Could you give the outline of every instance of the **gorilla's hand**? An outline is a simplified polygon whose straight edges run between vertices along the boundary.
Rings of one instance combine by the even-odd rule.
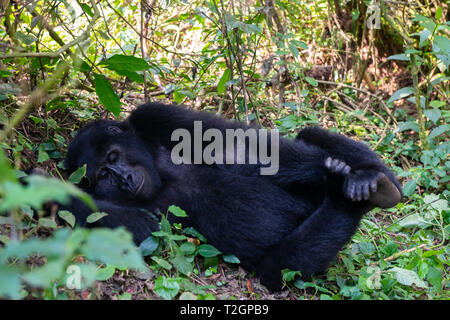
[[[347,175],[350,173],[351,168],[343,161],[338,159],[334,159],[330,157],[328,157],[325,161],[325,166],[330,172],[338,174]]]

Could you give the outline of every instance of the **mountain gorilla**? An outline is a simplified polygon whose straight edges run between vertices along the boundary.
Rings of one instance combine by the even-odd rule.
[[[222,252],[236,255],[245,269],[256,271],[262,283],[271,290],[279,290],[281,286],[281,269],[300,270],[303,278],[307,279],[312,273],[323,271],[337,253],[352,236],[363,214],[375,206],[392,207],[402,199],[401,187],[392,173],[366,145],[316,127],[301,130],[296,140],[279,139],[279,171],[273,175],[260,175],[261,162],[254,164],[174,164],[171,158],[171,150],[178,143],[171,140],[172,131],[182,128],[194,133],[194,121],[202,121],[203,130],[214,128],[225,134],[226,129],[249,129],[245,124],[225,120],[207,112],[196,112],[180,106],[151,103],[139,107],[123,122],[99,120],[85,126],[70,144],[65,164],[70,173],[87,163],[87,181],[80,186],[93,197],[99,209],[109,214],[97,222],[97,226],[111,227],[124,226],[133,233],[135,242],[139,243],[158,229],[158,218],[153,214],[166,211],[170,205],[179,206],[187,212],[188,218],[178,218],[169,214],[170,222],[182,222],[183,227],[193,226]],[[82,225],[91,211],[81,201],[74,200],[67,207],[75,216]]]

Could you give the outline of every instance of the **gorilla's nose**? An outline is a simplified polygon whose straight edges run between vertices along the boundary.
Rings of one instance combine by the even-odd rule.
[[[133,183],[133,177],[131,173],[127,175],[126,183],[131,184]]]

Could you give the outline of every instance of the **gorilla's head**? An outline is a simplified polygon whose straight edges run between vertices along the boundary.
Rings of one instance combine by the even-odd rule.
[[[149,200],[157,191],[161,185],[161,181],[153,163],[152,157],[145,145],[130,127],[126,123],[107,120],[99,120],[86,125],[76,136],[69,146],[65,162],[65,167],[70,173],[87,164],[87,179],[80,184],[81,187],[98,198],[104,198],[122,200]]]

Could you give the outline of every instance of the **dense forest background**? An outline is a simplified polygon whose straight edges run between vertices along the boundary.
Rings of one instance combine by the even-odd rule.
[[[17,1],[1,0],[0,5],[0,198],[0,297],[19,299],[436,299],[450,299],[449,254],[450,212],[448,207],[449,189],[449,76],[450,50],[448,8],[445,2],[434,0],[395,0],[391,1],[331,0],[304,1],[296,0],[128,0],[71,0]],[[370,145],[399,178],[404,187],[405,201],[388,210],[375,209],[366,215],[354,237],[340,253],[326,273],[306,282],[294,279],[295,270],[286,270],[282,277],[286,284],[283,292],[272,294],[259,284],[259,280],[239,267],[236,256],[223,255],[195,230],[161,221],[162,232],[152,235],[136,249],[126,230],[83,229],[76,226],[74,215],[48,204],[52,201],[65,201],[71,194],[90,202],[90,198],[75,187],[85,173],[84,167],[68,177],[62,164],[68,144],[78,129],[91,120],[99,118],[123,119],[138,105],[147,101],[175,102],[269,128],[276,128],[289,138],[305,126],[314,124],[340,132]],[[79,289],[70,289],[72,270],[81,270],[82,277]],[[29,174],[32,167],[48,172],[49,176]],[[103,213],[95,213],[87,219],[91,223],[103,217]],[[180,208],[173,208],[168,214],[181,214]]]

